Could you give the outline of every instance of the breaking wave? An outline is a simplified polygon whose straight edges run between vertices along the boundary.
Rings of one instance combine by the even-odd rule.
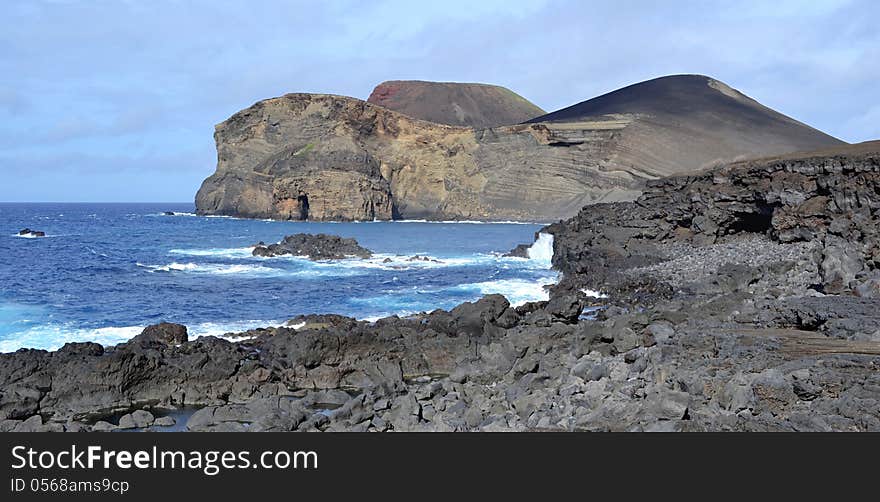
[[[449,289],[456,289],[464,291],[472,291],[477,292],[481,295],[494,294],[500,294],[506,297],[512,306],[518,306],[529,302],[544,301],[549,300],[549,293],[544,286],[549,285],[556,282],[557,277],[546,277],[548,278],[535,280],[519,279],[506,279],[467,284],[463,284]]]
[[[286,271],[279,269],[257,265],[241,264],[207,264],[185,263],[174,262],[166,265],[150,265],[139,263],[135,265],[146,269],[151,272],[185,272],[200,273],[218,275],[240,274],[255,275],[283,275]]]
[[[94,342],[106,346],[113,346],[128,341],[142,332],[145,326],[133,326],[90,328],[78,328],[66,323],[49,323],[31,327],[15,333],[10,339],[0,340],[0,353],[13,352],[23,347],[44,350],[57,350],[67,343],[76,342]],[[273,320],[246,320],[234,322],[208,322],[195,324],[188,327],[188,335],[190,340],[207,336],[224,337],[228,334],[238,333],[258,328],[276,327],[284,325],[285,321]],[[233,337],[230,339],[241,339]]]
[[[221,248],[199,249],[173,249],[169,251],[169,254],[191,256],[227,258],[246,258],[251,257],[254,247],[244,247],[242,248]]]
[[[528,250],[529,259],[548,268],[552,267],[553,249],[554,238],[552,234],[544,233],[539,233],[539,234],[537,239]]]

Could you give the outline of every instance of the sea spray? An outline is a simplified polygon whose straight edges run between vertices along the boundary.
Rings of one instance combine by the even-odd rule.
[[[529,259],[547,268],[552,267],[553,247],[554,238],[552,234],[540,232],[537,239],[528,249],[527,252]]]

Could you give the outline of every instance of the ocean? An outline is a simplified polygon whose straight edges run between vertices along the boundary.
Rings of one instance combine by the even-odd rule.
[[[530,251],[530,259],[501,257],[519,243],[530,243],[542,225],[529,223],[427,222],[411,221],[343,223],[287,222],[196,216],[192,204],[0,204],[0,353],[25,348],[53,350],[70,341],[92,341],[107,345],[125,342],[150,324],[165,321],[187,325],[191,338],[279,325],[300,314],[335,313],[370,320],[389,315],[404,315],[441,308],[447,309],[490,293],[504,294],[514,305],[548,298],[543,286],[557,281],[557,273],[550,268],[552,237],[543,235]],[[353,238],[376,253],[373,258],[315,262],[299,257],[253,258],[251,248],[258,241],[270,243],[297,232],[333,234]],[[22,238],[16,234],[25,227],[46,232],[43,238]],[[409,261],[415,255],[427,256],[434,261]]]

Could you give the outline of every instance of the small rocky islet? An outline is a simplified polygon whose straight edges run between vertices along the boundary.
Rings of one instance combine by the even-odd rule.
[[[71,343],[54,352],[24,350],[0,356],[0,430],[106,430],[151,425],[152,410],[188,407],[187,430],[199,431],[880,431],[880,234],[877,230],[880,186],[880,143],[867,143],[816,153],[733,163],[696,175],[666,178],[648,183],[636,202],[591,205],[573,217],[541,229],[554,236],[553,265],[562,272],[561,280],[550,288],[550,300],[515,307],[496,294],[454,308],[369,322],[333,315],[300,316],[284,326],[237,333],[234,340],[211,337],[189,340],[184,326],[169,324],[154,325],[127,343],[108,348],[94,343]],[[115,423],[95,415],[120,416]]]
[[[298,233],[284,237],[280,242],[267,245],[261,242],[256,245],[252,252],[253,256],[264,257],[271,257],[288,255],[297,256],[303,256],[315,261],[322,260],[336,260],[354,257],[365,259],[372,258],[373,252],[363,247],[354,238],[345,238],[334,235]]]
[[[46,237],[45,231],[33,230],[29,228],[25,228],[20,230],[17,235],[21,237]]]

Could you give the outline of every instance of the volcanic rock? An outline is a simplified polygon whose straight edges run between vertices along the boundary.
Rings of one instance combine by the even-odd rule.
[[[329,260],[341,259],[349,257],[369,258],[373,255],[371,251],[359,245],[355,239],[323,234],[312,235],[312,234],[299,233],[287,236],[279,243],[267,245],[257,245],[252,252],[253,256],[269,257],[286,255],[305,256],[312,260]]]

